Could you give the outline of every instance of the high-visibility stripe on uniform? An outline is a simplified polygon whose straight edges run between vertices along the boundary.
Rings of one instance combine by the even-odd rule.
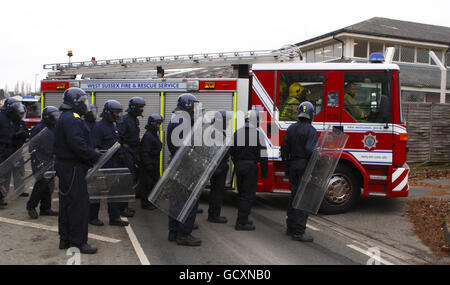
[[[160,114],[164,119],[164,92],[161,92],[160,95]],[[164,144],[163,146],[160,153],[160,174],[162,177],[163,159],[163,154]],[[160,140],[163,145],[163,125],[161,122],[160,129]]]

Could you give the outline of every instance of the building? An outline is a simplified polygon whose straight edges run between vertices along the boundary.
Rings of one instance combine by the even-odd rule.
[[[443,95],[445,89],[446,97],[445,102],[450,104],[450,76],[446,76],[450,65],[450,27],[445,27],[376,17],[305,41],[296,44],[302,49],[306,62],[367,61],[370,54],[374,52],[383,52],[389,47],[395,47],[393,62],[399,65],[401,70],[402,100],[406,102],[426,102],[439,103],[445,96],[441,96],[441,89]],[[433,51],[446,68],[441,70],[429,54]],[[441,82],[446,82],[445,87]]]

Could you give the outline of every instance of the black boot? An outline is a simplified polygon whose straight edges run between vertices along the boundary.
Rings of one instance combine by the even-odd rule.
[[[208,219],[209,222],[214,223],[227,223],[227,218],[223,216],[217,216],[215,217],[209,216]]]
[[[134,217],[134,214],[136,214],[129,209],[130,208],[126,208],[122,210],[121,210],[120,214],[121,216],[129,218]]]
[[[175,241],[176,241],[177,236],[177,232],[175,231],[169,231],[168,238],[168,240],[172,242]]]
[[[202,242],[201,239],[194,237],[190,234],[177,234],[176,241],[176,242],[178,245],[191,246],[200,246]]]
[[[41,216],[58,216],[58,212],[54,211],[50,209],[46,210],[41,210],[40,213]]]
[[[248,224],[236,224],[235,226],[235,230],[240,231],[253,231],[255,230],[255,226],[247,223]]]
[[[80,253],[87,254],[95,254],[97,251],[97,247],[93,245],[85,244],[83,244],[79,246],[74,245],[70,245],[73,247],[77,247],[80,251]]]
[[[97,218],[98,219],[94,219],[90,221],[89,220],[89,224],[96,226],[104,226],[104,224],[101,220]]]
[[[128,222],[124,221],[119,218],[117,219],[113,219],[109,221],[109,225],[116,226],[128,226],[129,224]]]
[[[7,206],[8,204],[5,202],[3,197],[0,197],[0,208],[3,208]]]
[[[28,214],[31,219],[36,219],[38,218],[38,214],[36,210],[34,209],[36,208],[27,208]]]
[[[305,233],[301,234],[292,234],[291,237],[293,240],[304,242],[313,242],[313,237],[310,236]]]
[[[158,207],[155,206],[151,203],[150,202],[141,200],[141,208],[147,210],[154,210]]]

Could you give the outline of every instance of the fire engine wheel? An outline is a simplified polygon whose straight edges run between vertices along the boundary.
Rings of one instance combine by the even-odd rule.
[[[344,165],[340,164],[336,168],[335,172],[330,180],[325,196],[320,208],[320,213],[327,214],[334,214],[343,213],[348,211],[355,206],[360,196],[360,184],[358,180],[354,174],[352,169]]]

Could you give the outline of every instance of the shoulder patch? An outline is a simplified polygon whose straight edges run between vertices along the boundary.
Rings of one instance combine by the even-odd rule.
[[[73,114],[75,118],[81,118],[80,115],[74,112]]]

